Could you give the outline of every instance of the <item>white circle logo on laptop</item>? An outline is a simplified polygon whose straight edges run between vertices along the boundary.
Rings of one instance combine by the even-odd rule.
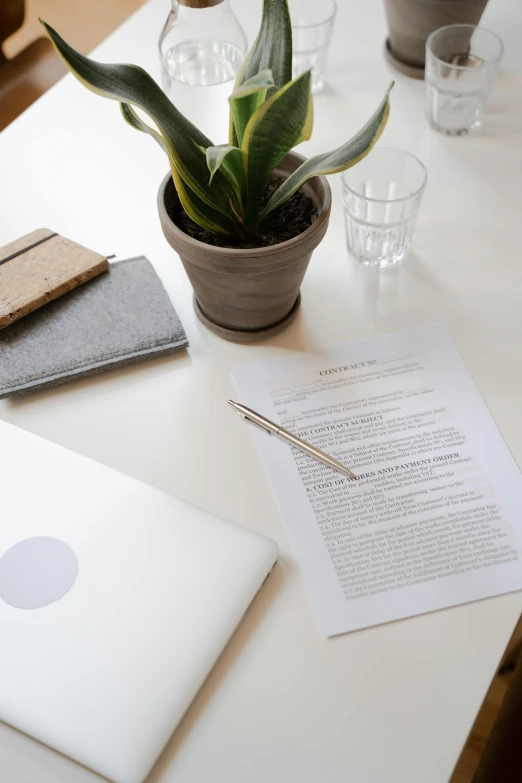
[[[72,549],[63,541],[50,537],[32,537],[19,542],[6,551],[0,558],[0,599],[19,609],[38,609],[58,601],[70,590],[76,580],[78,572],[78,560]]]

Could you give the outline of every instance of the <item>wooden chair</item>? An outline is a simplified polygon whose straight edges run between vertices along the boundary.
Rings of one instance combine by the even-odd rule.
[[[19,29],[23,25],[25,11],[24,0],[0,0],[0,131],[4,128],[65,74],[66,68],[56,53],[50,41],[43,37],[36,39],[12,59],[8,59],[2,51],[2,46],[6,39]]]
[[[492,730],[480,762],[471,783],[520,783],[522,779],[522,659],[518,659],[514,674]]]

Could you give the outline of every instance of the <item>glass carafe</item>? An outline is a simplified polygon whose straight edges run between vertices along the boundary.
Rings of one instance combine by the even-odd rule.
[[[163,89],[179,110],[216,144],[225,143],[228,137],[229,111],[228,98],[233,90],[236,78],[246,53],[247,43],[245,33],[230,6],[230,0],[171,0],[172,7],[159,41]]]

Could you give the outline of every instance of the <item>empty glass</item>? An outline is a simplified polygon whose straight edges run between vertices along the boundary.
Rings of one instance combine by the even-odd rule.
[[[486,101],[494,81],[503,52],[503,42],[493,33],[485,29],[471,25],[452,25],[435,30],[426,41],[426,67],[425,72],[427,117],[431,127],[445,134],[456,135],[468,134],[478,129],[482,124]]]
[[[397,264],[403,259],[410,245],[427,179],[427,173],[423,164],[412,155],[404,151],[388,148],[376,148],[356,166],[343,172],[342,179],[347,247],[350,254],[363,265],[381,268]]]
[[[307,70],[312,69],[312,92],[319,92],[324,84],[324,76],[337,8],[336,0],[289,0],[289,7],[291,16],[293,37],[293,73],[295,77]]]

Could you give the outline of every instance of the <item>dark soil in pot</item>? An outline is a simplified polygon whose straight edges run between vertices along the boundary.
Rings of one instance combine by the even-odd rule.
[[[253,239],[244,241],[215,233],[203,228],[194,222],[183,209],[177,200],[166,205],[169,216],[173,222],[189,236],[201,242],[217,247],[244,249],[250,249],[273,246],[291,239],[302,233],[311,226],[317,217],[318,211],[312,199],[303,189],[299,189],[295,194],[276,211],[270,224],[264,232]],[[273,177],[265,191],[262,202],[263,207],[267,204],[273,194],[284,182],[284,178],[278,177]]]

